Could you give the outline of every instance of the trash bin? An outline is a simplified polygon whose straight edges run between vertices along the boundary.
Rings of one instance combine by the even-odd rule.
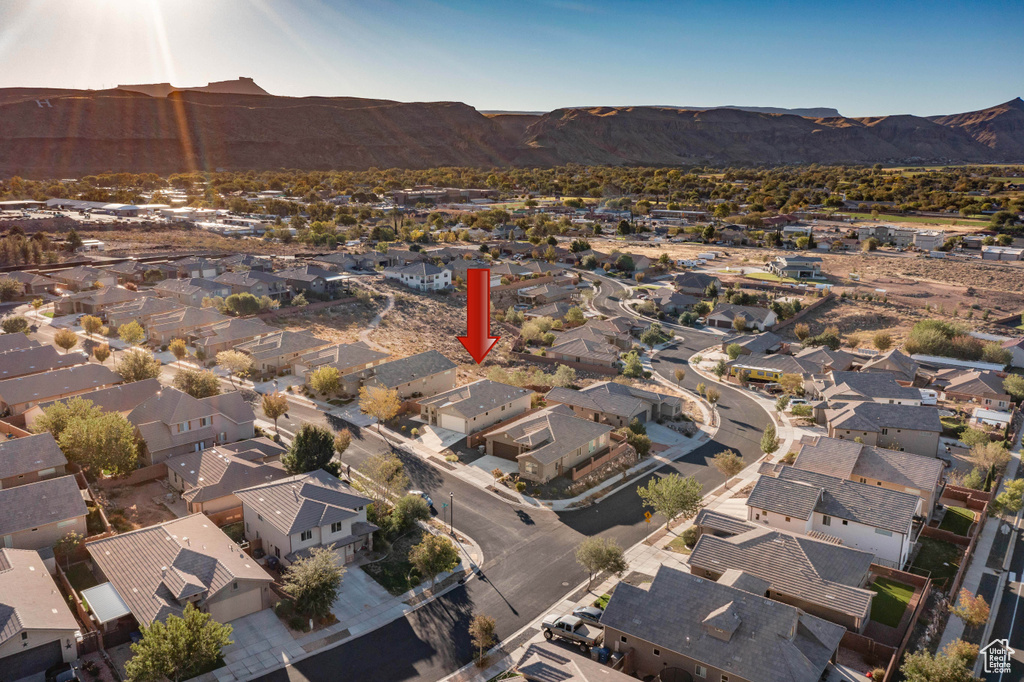
[[[607,664],[609,660],[610,656],[610,648],[603,647],[598,650],[599,653],[598,658],[598,662],[602,664]]]

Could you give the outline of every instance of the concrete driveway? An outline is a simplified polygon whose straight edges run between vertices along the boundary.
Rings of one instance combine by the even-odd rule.
[[[345,571],[337,597],[332,607],[332,612],[341,624],[348,625],[369,615],[377,615],[378,612],[394,605],[396,599],[363,570],[359,566],[349,565]]]

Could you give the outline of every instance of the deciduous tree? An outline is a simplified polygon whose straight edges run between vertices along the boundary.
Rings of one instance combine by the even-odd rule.
[[[267,393],[262,396],[261,404],[262,410],[267,418],[272,419],[275,425],[275,433],[279,433],[278,426],[278,419],[288,411],[288,404],[287,397],[283,394],[279,392]]]
[[[147,379],[156,378],[160,375],[161,367],[160,361],[154,357],[150,351],[140,348],[134,348],[124,351],[116,366],[116,370],[122,377],[126,383],[130,383]]]
[[[177,338],[170,341],[168,348],[178,362],[182,361],[188,354],[188,349],[185,339]]]
[[[667,476],[653,478],[646,487],[641,486],[636,489],[643,502],[644,506],[651,507],[655,512],[664,516],[669,524],[677,517],[681,515],[686,519],[694,515],[702,508],[703,487],[694,476],[683,477],[678,474],[674,473]]]
[[[233,377],[243,378],[247,376],[253,365],[253,361],[252,357],[239,351],[231,350],[217,352],[216,361],[217,366],[228,372],[230,382],[234,385]]]
[[[311,388],[318,393],[325,395],[329,395],[337,392],[340,387],[340,371],[335,367],[325,365],[314,370],[310,375],[308,380]]]
[[[961,619],[966,625],[975,627],[987,623],[990,615],[990,607],[982,595],[975,595],[969,590],[965,588],[960,591],[957,602],[950,610],[951,614]]]
[[[325,428],[308,423],[304,423],[294,438],[289,449],[282,457],[282,463],[290,474],[300,474],[323,469],[334,475],[338,475],[339,467],[338,463],[333,461],[334,450],[332,433]]]
[[[175,682],[189,679],[211,670],[221,661],[223,648],[233,643],[231,639],[232,627],[212,620],[211,614],[200,612],[190,602],[185,608],[182,618],[170,613],[164,621],[154,620],[150,626],[141,626],[142,637],[139,642],[131,645],[133,655],[125,664],[125,669],[131,682],[159,682],[166,679]]]
[[[63,328],[57,331],[54,336],[54,341],[57,346],[61,348],[67,353],[72,348],[78,344],[79,338],[71,329]]]
[[[93,349],[93,355],[98,362],[102,364],[110,357],[111,352],[109,344],[105,343],[97,345]]]
[[[475,657],[478,665],[482,667],[486,660],[485,653],[496,644],[497,640],[495,635],[496,627],[495,619],[489,616],[483,615],[477,615],[472,620],[469,627],[469,632],[473,645],[476,649]]]
[[[345,569],[340,565],[333,546],[311,548],[309,556],[298,560],[290,565],[284,579],[284,590],[294,598],[296,611],[308,617],[323,618],[329,614],[337,597]]]
[[[102,328],[103,323],[100,317],[89,315],[84,315],[81,320],[81,326],[90,339],[95,334]]]
[[[780,444],[775,425],[770,422],[766,427],[762,435],[760,442],[760,446],[764,454],[773,454],[778,448]]]
[[[363,473],[373,482],[372,491],[376,498],[390,504],[392,498],[408,489],[410,482],[408,475],[404,472],[404,465],[398,457],[390,453],[378,453],[367,459],[362,469]]]
[[[575,551],[575,557],[578,564],[588,572],[588,589],[590,589],[594,576],[602,572],[607,572],[620,577],[629,567],[622,548],[612,539],[594,536],[584,539],[577,547]]]
[[[67,421],[58,439],[58,443],[68,460],[94,472],[105,471],[115,476],[128,474],[135,469],[138,455],[138,446],[135,433],[135,427],[119,412],[101,412],[88,417],[71,419]]]
[[[409,560],[417,569],[424,578],[429,578],[433,590],[437,574],[452,570],[461,562],[458,550],[449,538],[427,533],[419,544],[412,547],[409,553]]]
[[[396,390],[378,386],[362,386],[359,391],[359,405],[361,412],[377,419],[378,434],[382,423],[388,421],[396,416],[401,408],[401,401]]]
[[[22,333],[29,334],[29,322],[25,317],[18,315],[5,317],[0,324],[0,328],[5,334]]]
[[[713,461],[716,468],[729,479],[738,474],[744,468],[744,464],[742,460],[736,453],[731,450],[726,450],[715,455]]]
[[[145,339],[145,332],[143,328],[138,322],[134,320],[118,327],[118,335],[121,341],[131,346],[137,346]]]
[[[218,377],[210,371],[190,368],[183,368],[178,370],[173,380],[174,387],[198,399],[219,395],[221,391]]]

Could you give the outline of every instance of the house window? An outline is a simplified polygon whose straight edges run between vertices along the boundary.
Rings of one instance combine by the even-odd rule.
[[[656,656],[660,657],[660,649],[655,648],[654,650],[653,648],[653,655]]]
[[[210,425],[211,421],[209,417],[201,417],[200,420],[200,425],[201,427],[205,427]]]
[[[626,643],[627,641],[627,640],[626,636],[620,636],[620,640],[622,643]]]
[[[842,525],[847,526],[848,526],[848,520],[844,519],[842,521]]]
[[[790,522],[791,521],[791,517],[786,516],[785,519],[786,522]]]
[[[527,461],[524,465],[525,471],[527,474],[536,475],[537,473],[537,464],[533,462]]]
[[[308,531],[303,531],[300,535],[300,541],[306,541],[311,540],[312,536],[312,531],[310,530],[306,530]]]
[[[882,428],[881,430],[881,434],[883,435],[887,435],[888,433],[888,429],[886,428]]]
[[[233,590],[237,590],[238,588],[238,582],[236,581],[234,582],[233,583],[232,588]]]
[[[706,678],[707,672],[706,667],[699,665],[695,665],[695,669],[694,672],[697,677],[702,678]]]
[[[877,528],[873,530],[877,534],[887,537],[892,537],[893,533],[890,531],[882,529]]]
[[[729,682],[729,679],[727,675],[723,674],[721,676],[721,682]]]
[[[830,526],[831,524],[831,520],[830,516],[824,515],[822,517],[822,524],[825,526]]]
[[[335,522],[331,524],[331,534],[341,532],[343,526],[342,522]]]
[[[867,483],[866,478],[861,477],[860,479],[860,483],[865,484]]]
[[[28,633],[26,632],[22,632],[21,635],[22,640],[24,641],[28,639]]]

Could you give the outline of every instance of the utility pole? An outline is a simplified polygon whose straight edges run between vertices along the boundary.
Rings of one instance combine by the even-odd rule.
[[[450,491],[450,513],[449,517],[450,523],[450,534],[454,535],[454,499],[454,493]]]

